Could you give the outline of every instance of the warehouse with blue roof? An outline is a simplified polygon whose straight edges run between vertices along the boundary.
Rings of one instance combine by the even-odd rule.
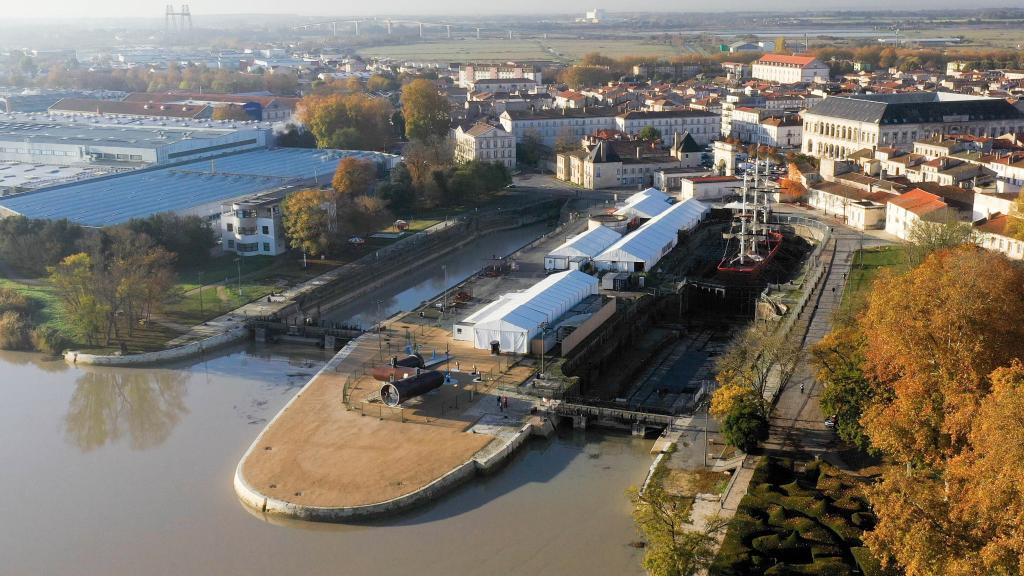
[[[203,160],[139,170],[47,188],[14,196],[0,198],[0,216],[20,215],[36,219],[66,219],[84,225],[101,227],[164,212],[198,215],[214,219],[219,217],[222,204],[230,200],[274,190],[287,186],[329,184],[340,159],[350,157],[373,161],[386,173],[400,161],[399,156],[377,152],[287,148],[255,150]]]

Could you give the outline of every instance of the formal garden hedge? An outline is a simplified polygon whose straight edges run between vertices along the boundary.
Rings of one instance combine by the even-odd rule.
[[[803,575],[836,576],[859,574],[870,576],[886,575],[860,538],[863,531],[872,529],[876,520],[864,496],[862,481],[846,475],[829,465],[815,461],[805,464],[796,464],[791,460],[765,457],[754,473],[749,490],[741,502],[725,536],[720,552],[710,570],[710,574],[719,576],[782,575]]]

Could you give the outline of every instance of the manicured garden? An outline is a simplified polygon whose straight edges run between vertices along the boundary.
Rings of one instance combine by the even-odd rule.
[[[779,575],[824,575],[837,576],[849,574],[887,575],[861,541],[862,532],[872,529],[876,521],[864,495],[865,483],[822,462],[795,463],[791,460],[765,457],[754,473],[747,495],[743,498],[725,536],[720,552],[708,572],[712,575],[728,576]]]

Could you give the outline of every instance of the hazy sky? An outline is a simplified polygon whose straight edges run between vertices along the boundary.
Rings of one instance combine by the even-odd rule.
[[[384,3],[365,0],[300,0],[292,2],[277,0],[0,0],[0,19],[10,17],[142,17],[161,18],[168,2],[178,5],[189,3],[193,14],[280,13],[311,15],[379,14],[386,10],[388,15],[453,13],[460,14],[502,13],[581,12],[590,7],[602,7],[620,10],[626,8],[633,11],[684,10],[706,11],[822,9],[937,9],[954,7],[1015,6],[1018,2],[1009,0],[911,0],[895,4],[889,0],[826,1],[818,0],[718,0],[711,2],[704,0],[635,0],[627,4],[589,0],[517,0],[513,3],[472,0],[388,0]]]

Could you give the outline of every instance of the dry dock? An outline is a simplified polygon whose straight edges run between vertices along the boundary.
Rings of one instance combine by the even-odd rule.
[[[323,368],[269,424],[246,453],[236,469],[235,488],[242,501],[259,511],[315,520],[334,521],[381,514],[416,505],[482,470],[491,469],[526,438],[534,426],[529,423],[529,402],[515,400],[508,411],[499,410],[495,392],[498,385],[521,383],[531,374],[530,369],[506,366],[507,358],[494,356],[467,343],[452,340],[447,329],[397,320],[387,325],[384,335],[367,334],[351,342]],[[390,352],[401,355],[407,345],[414,344],[430,363],[432,354],[443,355],[447,345],[452,357],[447,364],[459,385],[448,385],[392,409],[379,402],[379,384],[368,375],[373,367],[386,364]],[[481,377],[471,374],[474,365]]]

